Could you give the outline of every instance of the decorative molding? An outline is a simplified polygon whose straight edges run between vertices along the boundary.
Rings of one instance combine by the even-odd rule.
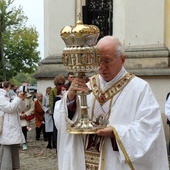
[[[169,50],[165,47],[133,47],[129,48],[126,48],[126,57],[125,68],[131,73],[133,73],[137,76],[144,77],[162,77],[166,76],[170,77],[170,54]],[[62,62],[62,58],[61,55],[52,55],[40,61],[39,66],[34,76],[37,79],[52,79],[57,75],[62,75],[66,77],[68,72],[66,68],[64,66]],[[98,72],[91,72],[86,75],[90,76]]]
[[[53,78],[57,75],[64,75],[62,76],[67,77],[68,70],[67,72],[67,70],[64,66],[62,62],[61,56],[57,55],[53,55],[49,56],[39,62],[39,65],[37,70],[33,76],[35,77],[33,78],[40,79],[55,79]],[[86,75],[91,76],[95,74],[97,72],[89,72],[91,73],[87,73]]]

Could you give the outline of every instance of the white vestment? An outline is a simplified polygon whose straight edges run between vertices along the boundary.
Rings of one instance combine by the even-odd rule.
[[[53,121],[52,114],[50,112],[49,96],[50,95],[45,94],[43,98],[42,105],[42,107],[45,113],[44,115],[45,121],[45,132],[53,132]]]
[[[93,112],[92,108],[94,108],[94,114],[99,114],[99,112],[106,109],[106,113],[110,111],[109,123],[108,126],[112,126],[116,131],[121,142],[117,142],[119,151],[113,151],[110,138],[105,138],[105,147],[101,151],[105,153],[104,160],[104,170],[131,170],[130,166],[125,161],[125,156],[120,143],[123,145],[135,170],[169,170],[168,165],[167,152],[164,133],[159,106],[147,82],[135,76],[124,88],[115,95],[112,100],[108,100],[102,107],[97,100],[94,102],[95,98],[93,92],[87,96],[87,104],[90,108],[88,110],[90,119]],[[58,130],[57,145],[59,170],[86,170],[84,144],[84,135],[71,134],[67,132],[67,123],[74,123],[79,116],[77,110],[72,120],[68,119],[67,108],[67,95],[65,95],[62,100],[58,101],[55,106],[54,115],[55,124]],[[111,87],[111,83],[104,82],[104,80],[99,75],[100,88],[106,90]],[[102,157],[101,155],[100,160],[99,170],[102,170]],[[79,106],[78,97],[77,99],[77,109]],[[125,75],[125,71],[118,79]],[[88,83],[89,88],[91,89],[90,83]],[[109,101],[111,101],[110,108],[109,105]]]
[[[168,120],[170,121],[170,96],[169,96],[166,101],[165,106],[165,114]]]

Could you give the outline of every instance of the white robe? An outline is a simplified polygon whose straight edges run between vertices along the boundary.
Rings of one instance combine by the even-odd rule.
[[[0,109],[3,113],[4,111],[4,119],[2,132],[0,135],[0,144],[5,145],[11,145],[25,143],[25,139],[23,135],[20,121],[19,112],[25,108],[25,102],[18,97],[15,97],[10,103],[10,98],[6,91],[4,89],[0,89]]]
[[[45,94],[43,99],[42,106],[43,109],[45,113],[44,115],[45,121],[45,132],[53,132],[53,122],[52,113],[51,115],[50,111],[49,96],[46,94]]]
[[[113,103],[109,120],[109,125],[115,128],[121,140],[121,141],[131,160],[135,170],[169,170],[168,165],[167,152],[164,133],[160,111],[159,106],[147,82],[137,77],[135,77],[126,85],[122,92],[120,92],[114,96],[112,103]],[[59,170],[85,170],[85,163],[84,148],[83,139],[84,135],[79,135],[69,134],[67,131],[66,119],[72,123],[76,120],[78,116],[76,111],[72,121],[65,117],[67,115],[66,94],[63,99],[57,102],[55,106],[54,115],[55,124],[58,130],[58,140],[57,145]],[[120,151],[113,151],[110,138],[106,138],[105,149],[104,170],[109,170],[113,169],[118,170],[130,170],[129,165],[125,163],[125,158],[123,153],[118,143],[117,144]],[[87,96],[88,100],[87,101],[88,105],[90,108],[88,111],[90,116],[92,112],[92,104],[94,100],[94,96],[92,92],[91,94]],[[100,84],[104,80],[100,80]],[[89,82],[88,85],[90,87]]]
[[[169,96],[166,101],[165,106],[165,114],[168,120],[170,121],[170,96]]]

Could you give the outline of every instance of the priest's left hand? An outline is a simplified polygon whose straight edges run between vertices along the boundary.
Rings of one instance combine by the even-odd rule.
[[[96,133],[97,135],[107,137],[114,138],[114,134],[112,128],[110,127],[105,127],[107,128],[99,129]]]

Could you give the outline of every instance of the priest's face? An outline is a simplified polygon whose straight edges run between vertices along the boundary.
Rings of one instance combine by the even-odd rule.
[[[125,55],[118,56],[116,49],[116,45],[109,41],[103,41],[97,45],[99,53],[101,58],[100,59],[100,63],[99,72],[101,76],[102,76],[105,81],[109,81],[113,79],[118,74],[122,67],[125,61]]]

